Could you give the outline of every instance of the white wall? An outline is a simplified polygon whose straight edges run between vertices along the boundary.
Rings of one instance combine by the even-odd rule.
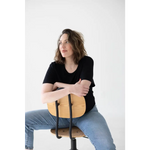
[[[41,88],[42,82],[49,65],[53,60],[57,44],[57,40],[63,29],[69,28],[83,33],[85,41],[85,47],[88,53],[94,60],[94,78],[96,85],[94,89],[94,93],[99,111],[105,118],[107,122],[118,150],[124,150],[125,142],[124,144],[125,116],[125,92],[124,83],[125,69],[124,62],[125,56],[124,52],[125,48],[125,4],[124,0],[58,0],[26,0],[25,17],[25,30],[26,38],[25,36],[26,56],[26,102],[26,111],[47,108],[47,106],[41,103]],[[35,140],[34,145],[36,150],[44,149],[47,150],[60,150],[60,147],[64,149],[70,149],[70,140],[65,138],[58,140],[46,130],[47,131],[35,131]],[[78,149],[94,150],[93,146],[88,139],[79,138],[78,141]]]

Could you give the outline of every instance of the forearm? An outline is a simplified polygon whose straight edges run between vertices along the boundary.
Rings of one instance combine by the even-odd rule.
[[[71,89],[69,85],[68,87],[67,87],[63,89],[54,91],[48,92],[42,94],[42,103],[45,104],[43,103],[48,103],[53,102],[69,94],[71,94]]]
[[[57,100],[69,94],[74,94],[78,96],[86,96],[89,90],[90,82],[88,81],[83,80],[81,83],[81,80],[75,84],[69,84],[57,82],[53,85],[53,88],[52,86],[50,91],[49,88],[47,91],[46,89],[44,93],[43,91],[42,98],[42,103],[49,103]],[[58,88],[60,88],[63,87],[63,89],[59,90],[55,90]]]
[[[57,87],[58,88],[62,88],[71,87],[69,86],[74,84],[68,84],[60,82],[56,82],[54,85],[54,89],[55,88]]]

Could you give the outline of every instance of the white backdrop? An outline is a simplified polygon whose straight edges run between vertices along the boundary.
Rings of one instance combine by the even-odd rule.
[[[91,56],[94,60],[94,79],[96,86],[93,90],[99,112],[104,116],[107,122],[118,150],[125,150],[125,126],[124,128],[125,122],[125,86],[124,82],[125,76],[125,65],[124,67],[125,53],[125,4],[124,0],[76,0],[25,0],[25,31],[26,61],[26,89],[25,93],[26,97],[25,105],[26,104],[25,111],[48,108],[46,105],[41,103],[41,90],[42,82],[49,65],[53,60],[57,44],[57,40],[63,29],[69,28],[83,33],[85,41],[85,47],[89,56]],[[50,134],[48,130],[43,130],[39,131],[35,131],[35,140],[34,144],[35,150],[39,150],[43,149],[48,150],[64,150],[70,148],[70,141],[66,138],[59,140],[54,136]],[[94,150],[93,146],[88,139],[77,138],[78,149]]]

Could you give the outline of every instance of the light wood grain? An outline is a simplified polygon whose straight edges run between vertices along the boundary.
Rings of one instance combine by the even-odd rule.
[[[85,136],[83,132],[77,127],[72,127],[72,137],[76,138],[77,137],[84,137]],[[64,137],[69,137],[69,128],[61,128],[63,129],[58,129],[58,135]],[[51,129],[51,133],[54,134],[55,134],[55,129]]]
[[[86,110],[86,106],[85,99],[84,97],[79,97],[75,95],[71,94],[70,93],[71,98],[72,110],[72,118],[75,118],[80,117],[84,114]],[[59,117],[64,118],[70,118],[70,113],[69,106],[68,95],[62,98],[57,101],[59,105],[58,108],[59,113]],[[72,137],[76,138],[77,137],[83,137],[85,136],[83,132],[77,127],[72,127]],[[47,106],[50,113],[54,116],[56,116],[56,109],[55,102],[51,102],[53,103],[47,103]],[[64,137],[69,137],[69,128],[65,128],[61,129],[58,129],[58,135]],[[55,129],[51,129],[51,133],[55,134]]]
[[[85,112],[86,108],[85,99],[84,97],[79,97],[75,95],[71,94],[72,111],[72,118],[74,118],[82,116]],[[59,105],[58,108],[59,113],[59,117],[64,118],[70,118],[69,104],[68,97],[69,96],[66,96],[58,100]],[[50,113],[54,116],[56,116],[56,111],[55,102],[51,102],[53,103],[47,103],[47,106]]]

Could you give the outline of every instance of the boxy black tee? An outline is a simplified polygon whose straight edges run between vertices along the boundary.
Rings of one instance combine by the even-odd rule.
[[[55,62],[52,62],[49,67],[45,76],[43,83],[49,83],[54,84],[56,82],[60,82],[68,84],[74,84],[80,80],[78,79],[85,80],[83,79],[91,81],[91,83],[90,88],[88,93],[85,97],[86,103],[86,112],[90,111],[94,106],[95,104],[95,99],[93,95],[93,91],[92,89],[95,85],[93,78],[93,67],[94,63],[92,58],[88,56],[84,56],[79,62],[77,69],[72,73],[68,73],[66,69],[64,64],[60,64]]]

